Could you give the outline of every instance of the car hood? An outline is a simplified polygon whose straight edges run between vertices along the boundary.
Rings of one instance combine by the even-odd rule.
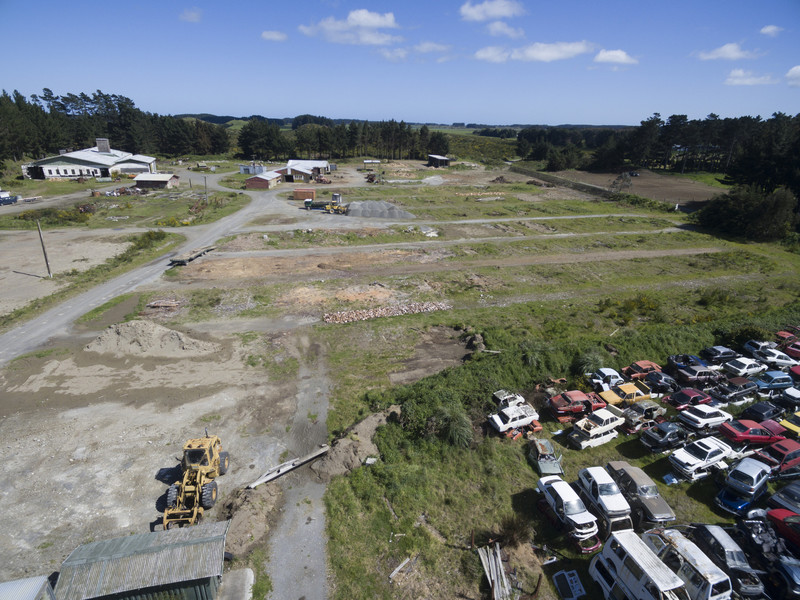
[[[563,469],[561,465],[561,461],[547,460],[538,460],[537,465],[539,470],[542,475],[559,475],[563,474]]]
[[[567,519],[576,526],[580,527],[584,527],[592,524],[596,522],[596,518],[592,514],[587,511],[567,516]]]
[[[688,468],[695,467],[699,466],[703,462],[686,451],[685,449],[681,448],[669,456],[670,460],[680,464]]]
[[[646,513],[646,517],[650,520],[655,521],[670,521],[676,519],[676,515],[664,498],[660,497],[655,497],[641,498],[641,504]]]

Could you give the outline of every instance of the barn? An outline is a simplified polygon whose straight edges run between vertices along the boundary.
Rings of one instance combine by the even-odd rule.
[[[245,180],[245,189],[272,189],[278,186],[282,180],[282,175],[277,171],[272,171],[258,174]]]
[[[136,187],[147,189],[170,189],[178,187],[179,181],[179,176],[169,173],[156,173],[152,174],[148,173],[138,174],[134,179]]]
[[[92,600],[96,599],[139,600],[166,596],[173,600],[216,600],[222,577],[225,541],[230,521],[224,521],[150,533],[137,534],[86,544],[79,547],[70,554],[62,565],[55,591],[56,600]]]
[[[439,167],[449,167],[451,159],[445,156],[438,155],[434,154],[428,154],[428,166]]]

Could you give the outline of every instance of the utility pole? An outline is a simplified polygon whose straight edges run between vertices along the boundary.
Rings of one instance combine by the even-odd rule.
[[[49,278],[52,278],[52,275],[47,254],[44,241],[42,232],[39,220],[37,220],[37,227],[44,256]]]
[[[204,176],[205,195],[205,200],[207,206],[208,204],[208,200],[207,181],[207,176],[204,175],[203,178]]]

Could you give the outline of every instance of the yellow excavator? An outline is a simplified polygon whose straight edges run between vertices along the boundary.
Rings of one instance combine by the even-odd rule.
[[[209,436],[206,430],[206,437],[188,440],[184,446],[181,464],[182,479],[171,485],[167,492],[166,507],[163,516],[163,529],[196,524],[202,516],[204,511],[213,507],[217,500],[218,490],[215,478],[225,474],[229,466],[229,453],[222,450],[222,444],[219,436]]]

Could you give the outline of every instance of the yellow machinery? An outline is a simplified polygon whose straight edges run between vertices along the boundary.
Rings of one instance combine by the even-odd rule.
[[[196,524],[202,516],[204,510],[213,507],[217,499],[218,493],[216,477],[226,474],[229,464],[229,454],[223,451],[219,436],[208,436],[206,431],[206,437],[188,440],[184,446],[181,464],[182,479],[171,485],[167,492],[167,500],[163,518],[164,529]]]

